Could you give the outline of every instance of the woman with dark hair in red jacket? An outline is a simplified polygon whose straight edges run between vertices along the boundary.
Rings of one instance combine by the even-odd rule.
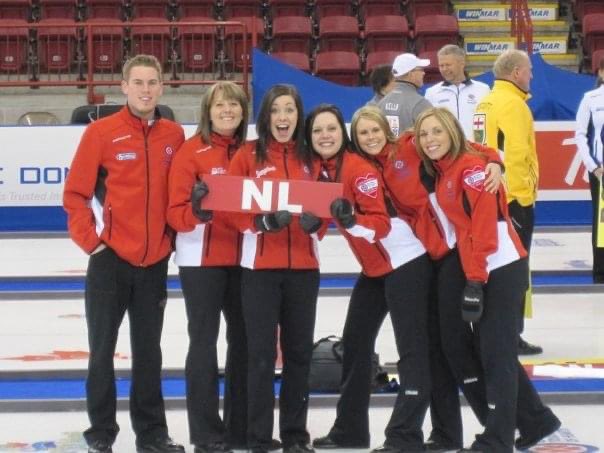
[[[397,453],[423,450],[422,426],[429,402],[430,382],[427,319],[430,276],[430,263],[425,249],[405,220],[388,213],[387,207],[389,203],[379,171],[370,160],[352,151],[340,111],[334,105],[320,105],[306,119],[307,142],[319,158],[322,179],[344,184],[344,196],[331,204],[332,216],[362,267],[362,272],[355,284],[350,301],[343,334],[343,348],[344,352],[342,386],[350,397],[342,397],[338,404],[338,412],[352,422],[345,427],[355,436],[344,441],[342,447],[367,447],[369,443],[367,409],[357,414],[358,408],[368,407],[371,381],[371,358],[378,330],[387,312],[390,312],[399,357],[398,368],[401,384],[397,399],[387,428],[385,444],[373,452]],[[314,445],[320,448],[329,447],[316,438]]]
[[[270,447],[273,429],[274,391],[273,384],[276,355],[277,329],[280,326],[280,344],[283,358],[282,381],[280,391],[280,433],[284,453],[307,453],[313,451],[306,427],[308,406],[308,378],[313,346],[316,307],[319,285],[318,240],[324,233],[327,225],[311,213],[303,213],[295,219],[287,209],[264,214],[232,216],[243,234],[240,264],[242,268],[242,304],[248,343],[248,388],[252,389],[248,395],[248,445],[253,453],[265,453]],[[287,85],[275,85],[264,95],[259,112],[256,125],[258,139],[243,146],[236,154],[229,167],[229,174],[250,177],[313,181],[317,179],[317,171],[313,172],[311,157],[305,145],[302,102],[295,87]]]

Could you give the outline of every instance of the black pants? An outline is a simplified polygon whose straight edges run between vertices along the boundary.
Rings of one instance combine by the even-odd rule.
[[[393,412],[385,431],[387,445],[401,449],[423,449],[422,425],[429,404],[430,386],[429,354],[427,322],[428,314],[428,296],[430,281],[430,264],[427,255],[422,255],[385,276],[374,278],[361,275],[355,284],[349,306],[343,334],[344,350],[341,394],[337,407],[337,417],[329,434],[340,445],[364,447],[370,443],[368,413],[371,388],[371,359],[377,335],[386,314],[390,312],[399,356],[398,369],[401,384]]]
[[[589,178],[592,203],[592,240],[593,262],[593,278],[595,283],[604,283],[604,248],[597,248],[597,239],[599,220],[600,215],[598,211],[598,203],[600,195],[600,189],[602,182],[590,172],[589,174]]]
[[[282,378],[279,401],[280,437],[285,447],[298,443],[309,443],[310,437],[306,428],[308,405],[308,379],[313,346],[314,330],[319,283],[319,270],[256,270],[242,269],[242,306],[248,340],[248,387],[250,391],[248,397],[248,448],[268,448],[272,439],[274,402],[274,374],[276,355],[277,327],[280,326],[280,343],[283,360]]]
[[[534,205],[522,206],[515,200],[508,204],[508,208],[512,223],[526,251],[530,254],[530,252],[534,227]],[[519,306],[519,316],[517,317],[518,329],[518,333],[521,334],[524,330],[524,316],[525,310],[526,294],[521,295],[521,302]],[[517,340],[515,340],[515,344],[517,344]]]
[[[179,271],[187,313],[189,341],[189,347],[185,367],[187,399],[187,411],[191,444],[198,445],[222,442],[245,448],[247,429],[247,345],[241,305],[241,269],[237,267],[181,267]],[[219,417],[219,407],[217,345],[221,311],[225,317],[227,346],[225,374],[224,421]]]
[[[139,443],[168,434],[161,385],[161,375],[162,357],[160,343],[165,305],[167,300],[166,284],[167,276],[167,258],[150,267],[136,267],[118,257],[110,248],[89,257],[86,279],[85,304],[90,354],[86,384],[87,408],[91,426],[84,434],[88,443],[98,439],[113,442],[119,430],[116,420],[116,395],[114,365],[113,361],[119,329],[124,315],[128,310],[132,359],[132,380],[130,392],[130,414],[133,428]]]

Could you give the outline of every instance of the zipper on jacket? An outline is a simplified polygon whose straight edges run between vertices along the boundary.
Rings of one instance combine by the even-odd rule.
[[[204,240],[205,244],[204,243],[205,256],[208,257],[210,253],[211,240],[212,230],[212,224],[210,223],[205,225],[207,229]]]
[[[108,240],[111,240],[112,234],[112,208],[110,204],[107,209],[108,209],[108,219],[109,223],[108,234]]]
[[[146,182],[145,205],[145,226],[146,230],[144,254],[140,264],[143,265],[148,254],[149,240],[149,206],[150,178],[149,162],[148,143],[148,135],[151,125],[146,131],[143,125],[144,149],[145,154],[146,176]]]
[[[287,235],[288,257],[288,269],[291,269],[292,265],[291,248],[291,228],[290,230],[291,225],[287,225]],[[290,180],[289,179],[289,173],[287,164],[288,148],[286,144],[284,147],[284,152],[283,156],[285,175],[286,173],[286,179]]]
[[[445,234],[442,226],[439,220],[432,207],[430,206],[428,210],[429,214],[430,212],[430,217],[435,226],[437,231],[442,239],[447,243],[445,239]]]

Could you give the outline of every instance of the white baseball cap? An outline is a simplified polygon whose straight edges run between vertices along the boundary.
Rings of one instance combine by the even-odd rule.
[[[399,77],[404,75],[418,67],[426,67],[430,65],[430,59],[420,59],[415,55],[411,53],[405,53],[397,56],[394,61],[392,65],[392,72],[395,77]]]

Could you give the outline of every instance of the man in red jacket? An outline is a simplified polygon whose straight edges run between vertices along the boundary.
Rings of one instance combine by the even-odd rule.
[[[168,259],[172,250],[172,237],[166,221],[168,171],[174,154],[184,140],[183,129],[177,124],[161,117],[156,107],[162,92],[161,65],[154,56],[138,55],[125,62],[121,89],[127,98],[127,105],[117,113],[92,123],[84,132],[73,160],[65,186],[63,204],[68,216],[68,230],[73,241],[90,255],[86,277],[85,306],[90,354],[86,387],[88,413],[91,425],[84,433],[90,453],[112,452],[112,445],[119,430],[116,420],[116,395],[113,358],[120,324],[126,311],[129,315],[132,364],[132,381],[130,393],[130,411],[138,453],[181,453],[185,449],[171,440],[168,434],[160,377],[162,360],[160,342],[164,311],[167,299],[166,283]]]

